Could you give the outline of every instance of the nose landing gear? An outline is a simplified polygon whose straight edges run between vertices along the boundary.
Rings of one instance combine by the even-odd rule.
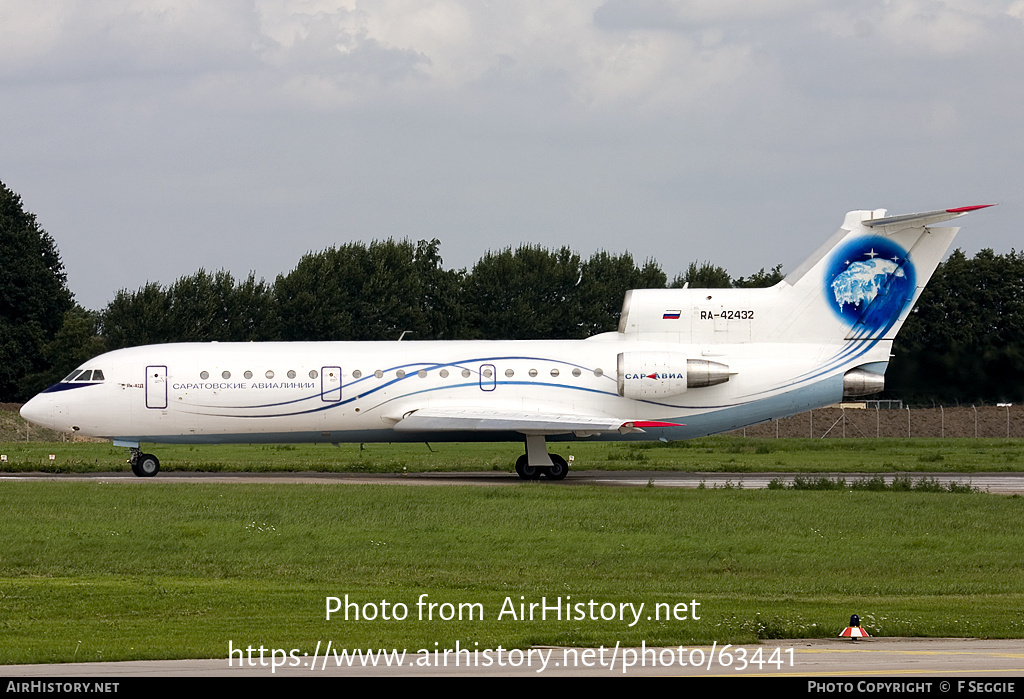
[[[160,467],[159,460],[154,455],[143,453],[138,448],[132,448],[128,461],[134,474],[139,477],[154,477],[159,471]]]

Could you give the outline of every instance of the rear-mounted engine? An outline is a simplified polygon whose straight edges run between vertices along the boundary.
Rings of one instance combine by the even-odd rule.
[[[705,360],[688,359],[680,352],[627,352],[618,354],[617,367],[617,382],[619,395],[631,399],[651,399],[672,397],[686,392],[688,388],[698,388],[717,385],[728,381],[730,377],[729,367],[722,363]]]
[[[843,380],[843,393],[844,397],[852,397],[870,395],[884,391],[884,376],[880,374],[866,370],[862,368],[855,368],[845,373]]]

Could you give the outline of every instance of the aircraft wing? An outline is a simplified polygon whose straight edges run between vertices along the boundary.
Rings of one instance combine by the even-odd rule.
[[[641,421],[624,421],[620,418],[571,414],[473,408],[433,407],[407,412],[394,426],[395,431],[423,432],[472,431],[538,433],[552,434],[573,432],[583,434],[643,432],[643,427],[680,426],[680,423]]]

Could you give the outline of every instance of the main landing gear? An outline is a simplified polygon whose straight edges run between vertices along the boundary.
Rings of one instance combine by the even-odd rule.
[[[135,475],[141,477],[151,477],[156,475],[159,471],[160,467],[159,460],[154,455],[143,453],[137,448],[132,448],[128,460],[132,470]]]
[[[542,476],[552,480],[561,480],[565,478],[569,470],[568,462],[562,456],[547,453],[545,437],[541,435],[526,435],[526,452],[517,460],[515,468],[520,478],[524,480],[533,480],[538,479]]]

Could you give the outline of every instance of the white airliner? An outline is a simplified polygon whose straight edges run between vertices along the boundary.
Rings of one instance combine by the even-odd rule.
[[[141,451],[140,443],[228,443],[454,441],[525,441],[525,452],[515,464],[520,478],[564,479],[569,468],[564,458],[547,452],[547,440],[681,440],[718,433],[880,391],[894,338],[959,229],[931,227],[988,205],[887,217],[885,210],[849,212],[839,232],[776,286],[760,289],[645,289],[626,292],[618,331],[574,341],[458,341],[230,343],[170,344],[120,349],[95,358],[25,404],[21,416],[40,426],[108,439],[129,449],[134,474],[153,477],[159,470],[159,459]]]

